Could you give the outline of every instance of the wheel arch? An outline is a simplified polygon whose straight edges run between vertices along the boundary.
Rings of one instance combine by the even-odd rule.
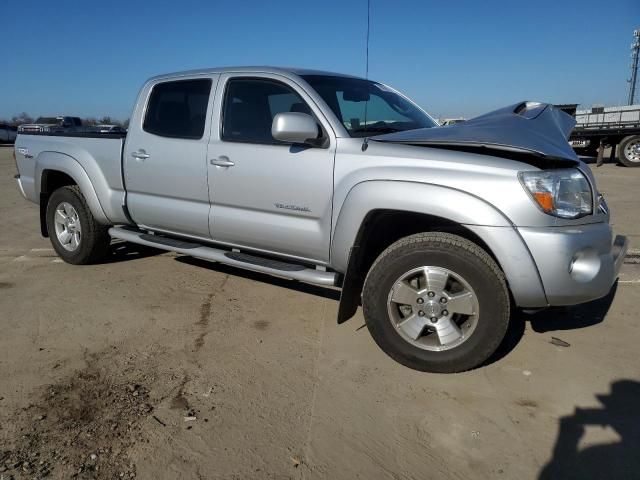
[[[43,152],[37,157],[35,175],[35,191],[39,193],[41,234],[48,237],[45,214],[48,200],[52,192],[63,186],[72,185],[77,185],[85,198],[91,212],[98,223],[106,225],[111,224],[102,207],[89,177],[81,165],[71,156],[56,152]]]
[[[376,217],[376,211],[400,212],[417,215],[421,218],[442,219],[446,224],[474,225],[511,226],[509,219],[495,207],[477,196],[450,187],[416,182],[374,180],[359,183],[351,189],[342,203],[338,213],[334,215],[334,228],[331,245],[331,264],[339,271],[347,271],[349,250],[363,234],[363,228],[367,228],[367,222]]]
[[[492,257],[504,273],[511,293],[517,305],[530,307],[545,306],[547,301],[537,268],[528,249],[507,217],[494,207],[481,199],[462,191],[440,186],[401,182],[372,181],[354,187],[347,197],[338,215],[331,248],[331,263],[338,271],[345,272],[338,318],[340,323],[353,316],[359,304],[359,296],[366,273],[373,262],[384,249],[399,239],[419,232],[438,231],[456,234],[478,245]],[[439,200],[429,203],[428,198]]]
[[[374,209],[367,213],[361,224],[354,241],[354,245],[369,244],[363,252],[363,267],[368,268],[384,249],[399,239],[417,233],[430,231],[452,233],[464,238],[476,244],[482,248],[500,265],[499,261],[489,245],[476,233],[464,224],[442,217],[427,213],[422,213],[403,210],[387,209]]]

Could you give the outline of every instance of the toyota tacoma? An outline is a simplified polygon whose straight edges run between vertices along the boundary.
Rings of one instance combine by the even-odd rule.
[[[546,103],[523,102],[444,128],[408,98],[387,85],[357,77],[310,70],[256,67],[239,67],[182,72],[150,78],[141,88],[127,133],[19,132],[15,145],[18,185],[25,198],[40,205],[40,228],[63,260],[74,265],[100,262],[113,238],[304,282],[342,289],[337,322],[351,318],[361,304],[369,332],[385,353],[406,366],[423,371],[458,372],[482,365],[503,341],[513,308],[532,309],[589,302],[610,292],[627,249],[626,237],[612,235],[607,204],[597,189],[591,170],[576,157],[567,140],[575,123],[570,116]]]

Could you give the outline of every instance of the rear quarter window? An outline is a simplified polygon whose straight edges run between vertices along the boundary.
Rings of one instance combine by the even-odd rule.
[[[159,83],[154,86],[148,101],[147,110],[143,124],[143,128],[146,132],[165,137],[189,139],[199,139],[203,137],[209,98],[212,83],[211,79],[193,79]]]

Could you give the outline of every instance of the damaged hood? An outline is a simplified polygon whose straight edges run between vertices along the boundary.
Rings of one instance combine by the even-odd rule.
[[[521,102],[451,126],[418,129],[375,136],[371,140],[386,142],[466,150],[493,150],[523,153],[549,159],[578,161],[578,157],[568,143],[568,138],[576,122],[574,118],[550,104],[534,102]]]

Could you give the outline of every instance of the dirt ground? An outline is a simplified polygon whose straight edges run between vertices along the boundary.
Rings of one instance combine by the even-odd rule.
[[[637,357],[640,332],[636,304],[640,294],[640,255],[628,256],[618,284],[607,298],[579,307],[516,315],[506,342],[488,365],[460,375],[421,374],[396,364],[376,347],[363,324],[362,313],[343,325],[336,325],[337,292],[125,244],[114,245],[106,264],[80,267],[62,263],[39,232],[37,207],[22,199],[14,182],[15,167],[8,146],[0,152],[0,479],[18,478],[265,479],[425,479],[640,478],[640,365]],[[613,212],[614,228],[640,247],[640,170],[606,164],[594,172]],[[551,343],[554,336],[567,344]]]

